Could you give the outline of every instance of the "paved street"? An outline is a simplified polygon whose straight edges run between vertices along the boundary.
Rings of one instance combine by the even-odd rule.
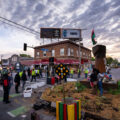
[[[120,68],[112,68],[110,72],[112,74],[112,78],[116,83],[119,79],[120,81]]]
[[[32,108],[33,104],[30,103],[34,103],[34,100],[31,98],[24,98],[22,93],[18,94],[16,94],[14,88],[14,84],[11,89],[10,95],[10,99],[11,103],[7,104],[3,103],[3,96],[2,98],[3,94],[2,86],[0,86],[0,120],[30,120],[30,115]],[[41,119],[43,120],[47,120],[49,117],[49,120],[53,120],[54,118],[53,116],[45,115],[43,110],[41,110],[41,113],[44,113],[41,115]],[[36,80],[43,83],[43,80],[45,83],[45,77],[44,79],[38,80]],[[22,89],[20,86],[20,91],[22,91]],[[26,117],[24,119],[24,115],[28,117]]]
[[[30,113],[32,109],[33,104],[32,106],[31,102],[32,103],[31,101],[33,101],[29,98],[24,98],[22,93],[20,94],[16,94],[14,89],[14,85],[13,84],[10,94],[10,99],[11,103],[9,104],[4,104],[2,101],[3,97],[2,99],[3,93],[2,86],[0,86],[0,117],[1,115],[0,120],[27,120],[30,118]],[[113,78],[114,81],[117,82],[115,81],[120,80],[120,68],[116,69],[111,69],[111,72],[110,73],[112,74]],[[53,116],[49,116],[49,114],[47,115],[44,114],[46,112],[43,110],[38,111],[43,114],[40,115],[42,119],[43,120],[47,120],[49,117],[49,120],[53,120],[56,118]],[[37,79],[37,82],[46,82],[46,79],[44,78],[40,79]],[[84,74],[83,73],[80,79],[81,80],[85,79],[84,78]],[[77,75],[74,75],[74,81],[77,77]],[[22,115],[27,115],[27,117],[23,118],[25,117]],[[22,91],[21,87],[20,86],[20,91]]]

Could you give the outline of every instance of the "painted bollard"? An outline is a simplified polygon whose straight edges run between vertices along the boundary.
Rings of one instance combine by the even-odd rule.
[[[57,101],[56,104],[56,120],[80,120],[81,118],[81,101],[79,100],[74,100],[72,104],[66,104],[61,101]]]

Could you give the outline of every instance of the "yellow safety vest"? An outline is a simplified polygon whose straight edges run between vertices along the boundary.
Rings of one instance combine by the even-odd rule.
[[[37,70],[37,74],[41,73],[39,72],[41,71]]]
[[[32,76],[36,75],[35,70],[32,70]]]
[[[78,74],[80,71],[80,69],[78,69]]]
[[[88,70],[86,68],[85,73],[88,73]]]
[[[71,70],[71,74],[73,74],[73,72],[75,71]]]
[[[21,79],[23,72],[21,72],[19,74]]]

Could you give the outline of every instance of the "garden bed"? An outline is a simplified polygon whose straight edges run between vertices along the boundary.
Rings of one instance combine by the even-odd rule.
[[[81,99],[82,107],[82,111],[86,112],[87,113],[102,117],[107,118],[105,119],[116,120],[120,120],[120,98],[119,89],[115,96],[114,94],[113,96],[114,91],[110,90],[106,91],[104,91],[104,95],[103,97],[99,97],[99,91],[96,91],[96,95],[95,93],[94,95],[92,89],[88,88],[87,88],[83,85],[79,84],[75,82],[67,82],[69,83],[65,83],[65,96],[67,97],[71,97],[75,99]],[[54,102],[56,102],[58,100],[62,100],[63,98],[63,87],[62,85],[58,85],[51,88],[46,88],[46,89],[42,94],[41,98],[47,101]]]

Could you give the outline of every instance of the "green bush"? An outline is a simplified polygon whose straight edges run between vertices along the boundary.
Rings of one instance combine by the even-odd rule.
[[[85,90],[86,87],[79,82],[76,82],[75,87],[77,87],[77,91],[80,92],[84,90]]]
[[[109,92],[111,94],[116,95],[120,94],[120,89],[115,89],[117,90],[110,89]]]

